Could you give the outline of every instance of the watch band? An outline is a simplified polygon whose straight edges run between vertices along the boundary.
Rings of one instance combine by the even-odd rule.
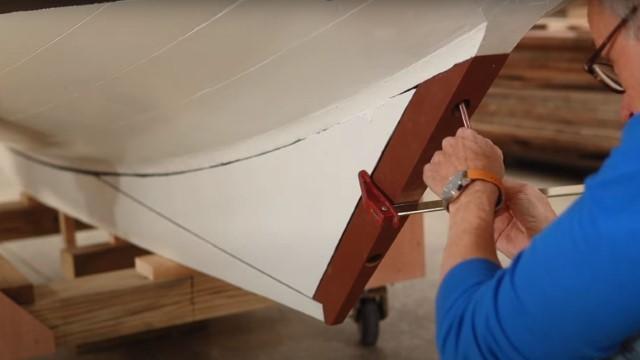
[[[470,180],[479,180],[488,182],[493,184],[497,187],[499,191],[499,195],[496,206],[496,209],[499,209],[503,206],[505,198],[504,193],[504,186],[502,182],[501,178],[490,172],[480,169],[470,169],[466,170],[467,176]]]
[[[469,184],[476,180],[485,181],[493,184],[499,189],[499,196],[496,205],[496,210],[500,209],[503,205],[505,200],[503,184],[501,178],[488,171],[477,169],[467,169],[454,174],[444,188],[441,197],[444,203],[444,206],[448,212],[449,204],[455,200],[466,188]]]

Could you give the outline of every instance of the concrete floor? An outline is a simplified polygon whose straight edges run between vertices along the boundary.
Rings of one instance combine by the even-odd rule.
[[[427,278],[389,286],[390,316],[382,324],[378,346],[374,348],[363,348],[358,345],[357,326],[351,320],[337,327],[328,327],[311,318],[281,306],[275,306],[247,313],[225,317],[193,325],[132,337],[94,346],[77,351],[64,349],[46,359],[239,359],[438,359],[434,341],[434,302],[439,274],[440,259],[447,231],[447,216],[444,212],[427,215],[425,221],[426,234]],[[0,245],[0,252],[13,262],[31,278],[37,281],[47,281],[60,275],[54,271],[41,271],[37,268],[48,262],[55,261],[57,251],[42,246],[43,240],[33,240]],[[529,181],[539,186],[547,186],[578,183],[575,178],[560,178],[556,176],[533,176],[531,172],[511,171],[511,176]],[[18,193],[15,186],[0,177],[0,197],[7,198]],[[102,234],[87,234],[83,241],[92,242]],[[567,199],[554,202],[559,211],[568,204]],[[54,247],[61,246],[61,242],[49,239],[44,241]]]

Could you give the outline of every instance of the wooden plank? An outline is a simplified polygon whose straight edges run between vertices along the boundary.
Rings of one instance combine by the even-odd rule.
[[[138,273],[148,279],[153,280],[167,280],[188,277],[196,273],[194,270],[161,256],[151,254],[153,255],[148,255],[140,256],[135,258],[135,268]]]
[[[273,302],[263,297],[235,287],[218,279],[201,274],[197,274],[192,277],[193,283],[193,321],[201,320],[244,312],[251,310],[273,305]]]
[[[23,200],[10,202],[0,203],[0,241],[2,241],[53,234],[58,232],[58,221],[56,211],[34,202]]]
[[[52,354],[55,350],[55,344],[53,332],[21,307],[4,294],[0,293],[0,335],[0,352],[1,358],[6,360],[23,359]]]
[[[62,271],[68,279],[104,272],[129,268],[134,267],[134,259],[139,256],[148,254],[148,251],[128,243],[119,243],[115,244],[109,243],[105,243],[61,250],[61,261]]]
[[[523,39],[514,50],[494,85],[498,85],[504,80],[520,82],[522,88],[540,87],[561,89],[580,89],[604,92],[606,91],[601,84],[584,72],[583,67],[585,60],[596,50],[590,35],[560,36],[551,37],[533,32]]]
[[[34,297],[34,292],[32,283],[6,259],[0,255],[0,291],[10,298],[13,301],[19,304],[28,304],[33,303]]]
[[[60,231],[62,235],[64,244],[66,248],[71,249],[77,247],[76,236],[76,220],[73,218],[59,211],[59,217]]]
[[[417,216],[411,216],[394,242],[377,269],[367,284],[366,288],[371,289],[399,282],[425,277],[426,267],[424,241],[423,217],[419,215]]]
[[[36,286],[36,302],[26,307],[31,314],[54,331],[56,340],[59,344],[85,344],[186,323],[259,308],[272,303],[263,298],[237,288],[222,281],[199,274],[184,278],[165,280],[151,281],[138,274],[134,269],[128,269]]]
[[[524,89],[514,90],[507,87],[497,86],[491,90],[472,122],[475,129],[492,140],[509,156],[528,157],[544,155],[572,165],[577,161],[589,167],[597,167],[619,141],[622,123],[616,120],[619,101],[615,94],[601,94],[596,92],[565,89],[561,91],[550,89]]]
[[[23,196],[21,200],[0,203],[0,242],[54,234],[60,231],[58,212],[42,204],[27,196]],[[91,227],[79,222],[76,227],[79,230],[87,229]]]

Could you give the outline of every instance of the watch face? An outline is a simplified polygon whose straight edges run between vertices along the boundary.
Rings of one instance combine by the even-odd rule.
[[[459,194],[470,181],[467,176],[466,171],[459,171],[453,176],[445,186],[442,193],[441,198],[447,203],[451,201],[456,198]]]

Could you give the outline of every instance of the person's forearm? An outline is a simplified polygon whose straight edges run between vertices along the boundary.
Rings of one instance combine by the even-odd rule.
[[[495,185],[481,181],[474,181],[459,198],[450,205],[450,220],[448,240],[445,249],[441,269],[441,277],[445,276],[456,265],[466,260],[474,258],[484,258],[498,263],[493,233],[494,214],[496,202],[499,192]]]

